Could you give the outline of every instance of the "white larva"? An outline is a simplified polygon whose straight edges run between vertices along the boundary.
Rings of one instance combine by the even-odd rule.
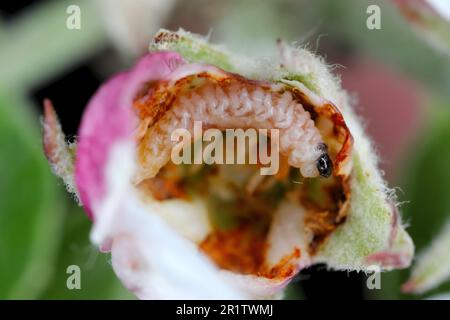
[[[288,157],[289,164],[300,169],[301,173],[304,177],[328,176],[331,163],[327,154],[325,145],[319,132],[309,114],[298,101],[295,100],[289,90],[282,93],[270,91],[257,85],[247,85],[236,82],[225,86],[221,86],[213,81],[177,96],[172,106],[165,113],[147,132],[145,161],[141,165],[140,179],[153,177],[170,159],[170,152],[177,142],[171,140],[171,133],[175,130],[181,128],[186,129],[192,132],[194,121],[202,121],[203,125],[220,129],[236,128],[279,129],[280,147],[280,153]],[[319,172],[319,161],[328,168],[327,172]]]

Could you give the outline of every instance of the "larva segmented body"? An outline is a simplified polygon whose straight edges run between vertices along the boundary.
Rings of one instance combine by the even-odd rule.
[[[326,146],[310,115],[294,97],[290,91],[274,91],[267,86],[245,83],[235,80],[228,81],[224,84],[209,80],[200,86],[184,91],[176,96],[172,105],[156,123],[148,129],[145,136],[140,145],[146,151],[140,153],[143,158],[139,160],[142,164],[140,178],[149,178],[155,175],[163,165],[169,161],[171,150],[177,142],[171,140],[171,133],[178,128],[188,129],[192,134],[194,121],[202,121],[203,125],[220,129],[239,128],[272,129],[279,129],[279,147],[280,153],[288,157],[289,164],[300,169],[304,177],[327,176],[331,175],[331,161],[326,152]]]

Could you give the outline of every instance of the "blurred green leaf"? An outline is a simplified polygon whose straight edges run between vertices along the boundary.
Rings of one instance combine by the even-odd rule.
[[[406,177],[402,185],[402,200],[406,201],[402,208],[403,215],[410,225],[408,231],[412,237],[416,246],[416,252],[420,253],[426,246],[430,245],[435,236],[441,231],[443,225],[450,215],[450,198],[448,193],[450,189],[450,113],[448,106],[437,105],[432,110],[428,125],[425,129],[423,138],[416,140],[416,144],[412,146],[412,151],[409,157],[404,160]],[[438,288],[421,296],[402,295],[399,288],[409,278],[410,270],[401,270],[382,275],[382,289],[380,293],[381,297],[390,299],[401,298],[423,298],[431,295],[450,290],[450,282],[446,282]]]
[[[81,209],[72,204],[70,211],[66,209],[64,203],[74,201],[62,195],[63,186],[52,174],[42,151],[41,135],[36,115],[30,112],[31,107],[18,96],[8,97],[0,94],[0,277],[0,298],[7,299],[130,299],[135,297],[125,289],[115,275],[109,262],[109,255],[100,253],[89,242],[89,231],[92,223]],[[78,265],[81,269],[81,290],[67,290],[66,281],[69,276],[66,272],[68,265]]]
[[[64,230],[64,238],[51,284],[40,298],[45,299],[135,299],[133,295],[123,287],[119,280],[114,273],[110,261],[110,254],[99,253],[98,249],[91,244],[89,238],[89,233],[92,223],[87,217],[83,210],[75,206],[67,214]],[[66,283],[69,276],[66,269],[71,265],[76,265],[80,267],[81,279],[81,289],[77,289],[69,290]]]
[[[450,66],[447,56],[435,51],[422,41],[397,8],[391,1],[379,0],[284,0],[263,2],[259,1],[236,1],[227,2],[230,7],[219,21],[213,25],[212,37],[216,38],[214,42],[223,42],[233,49],[254,55],[266,55],[275,54],[274,39],[280,37],[292,41],[296,41],[312,50],[320,53],[332,52],[339,48],[346,55],[360,55],[382,61],[405,74],[423,82],[425,86],[437,91],[442,95],[450,99]],[[381,30],[369,30],[366,25],[366,21],[369,16],[366,11],[369,5],[379,5],[381,10]]]
[[[35,298],[47,283],[53,272],[53,263],[59,244],[59,227],[62,221],[62,206],[57,200],[57,187],[56,181],[52,176],[42,152],[40,137],[37,118],[32,116],[25,102],[15,97],[0,95],[0,254],[0,298],[13,299]]]
[[[450,97],[448,86],[450,79],[450,65],[446,56],[435,51],[420,39],[392,1],[378,0],[364,0],[360,1],[346,0],[337,1],[329,0],[313,1],[318,2],[322,7],[317,6],[318,16],[308,18],[311,19],[320,19],[323,25],[320,31],[327,39],[322,39],[323,43],[335,43],[343,48],[349,49],[354,53],[380,60],[407,75],[421,81],[424,85],[433,89],[446,98]],[[367,16],[366,10],[369,5],[378,5],[381,10],[381,30],[369,30],[366,25]]]
[[[107,40],[97,8],[97,1],[77,0],[43,1],[36,5],[27,7],[23,14],[19,14],[7,24],[7,32],[0,39],[0,68],[2,72],[0,76],[0,87],[24,89],[38,85],[56,75],[61,71],[75,64],[93,53],[104,49],[107,44]],[[82,11],[81,18],[81,30],[71,30],[66,27],[66,20],[69,16],[66,12],[68,5],[78,5]]]

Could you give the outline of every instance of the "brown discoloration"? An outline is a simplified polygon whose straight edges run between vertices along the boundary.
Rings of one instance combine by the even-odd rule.
[[[275,177],[276,180],[281,181],[282,181],[289,177],[287,176],[289,175],[290,167],[288,163],[288,159],[284,156],[280,156],[279,165],[279,169]]]
[[[163,42],[169,42],[167,43],[175,42],[180,39],[180,36],[178,34],[171,32],[166,32],[162,31],[157,34],[154,39],[154,43],[157,44]]]
[[[348,174],[347,166],[350,161],[350,156],[352,149],[353,140],[342,116],[336,107],[330,103],[325,103],[319,106],[313,105],[307,95],[296,88],[278,86],[262,81],[250,80],[238,75],[221,71],[213,74],[206,72],[188,76],[171,83],[161,81],[156,84],[146,84],[147,92],[142,92],[134,99],[134,107],[142,121],[146,121],[150,129],[168,111],[172,108],[180,96],[189,96],[189,92],[194,92],[205,84],[213,84],[218,87],[225,88],[229,88],[234,85],[240,88],[246,88],[250,93],[253,88],[257,88],[269,94],[272,93],[281,94],[284,92],[290,92],[295,100],[307,111],[321,133],[324,140],[330,142],[329,151],[325,157],[329,155],[333,163],[328,172],[334,171],[339,175],[344,175]],[[325,134],[320,128],[320,121],[323,119],[330,121],[333,125],[332,131]],[[139,145],[139,158],[145,163],[145,157],[147,141],[142,141]],[[145,137],[145,128],[139,127],[139,137]],[[320,174],[325,177],[328,177],[330,173],[326,172]],[[320,161],[319,156],[316,161]]]
[[[313,235],[313,238],[309,247],[308,250],[311,255],[315,254],[321,245],[328,237],[344,220],[341,219],[340,221],[337,220],[337,216],[335,212],[326,211],[322,212],[309,212],[305,219],[305,224],[308,229],[312,231]]]
[[[334,168],[333,175],[326,179],[321,178],[320,187],[326,199],[320,203],[313,201],[306,190],[307,183],[301,183],[296,187],[295,198],[307,211],[305,218],[305,226],[314,234],[308,250],[310,254],[314,255],[330,234],[344,222],[348,211],[350,195],[349,172],[347,166],[351,160],[353,138],[338,108],[330,102],[325,102],[321,105],[314,105],[309,97],[298,89],[286,86],[279,90],[280,94],[288,89],[297,101],[302,104],[316,124],[328,149]],[[300,256],[300,250],[296,249],[293,253],[283,258],[276,266],[269,267],[264,264],[267,248],[267,232],[256,231],[247,223],[241,223],[239,227],[228,230],[215,229],[200,245],[200,249],[204,252],[221,268],[244,274],[252,274],[270,278],[287,277],[297,272],[295,262]],[[242,86],[258,86],[268,91],[274,90],[270,83],[260,81],[250,80],[238,75],[225,72],[217,77],[205,72],[180,79],[174,83],[162,82],[147,84],[135,98],[134,107],[143,124],[138,131],[138,137],[143,137],[139,144],[146,145],[145,128],[149,128],[162,118],[173,105],[177,96],[200,85],[203,80],[213,81],[219,85],[225,87],[237,82]],[[168,178],[162,171],[156,177],[143,181],[140,187],[148,191],[157,200],[176,198],[188,199],[183,175]],[[275,183],[289,180],[289,164],[282,160],[280,170],[274,179],[268,179]],[[145,148],[139,148],[139,159],[145,158]],[[241,192],[249,197],[255,197],[254,193]],[[162,41],[164,35],[160,35],[154,42]],[[270,222],[271,217],[263,217]],[[322,122],[326,123],[321,131]],[[207,191],[209,187],[203,186]]]
[[[138,160],[144,164],[147,151],[146,147],[148,144],[148,137],[145,132],[156,123],[172,108],[177,97],[183,95],[186,91],[195,89],[200,86],[205,82],[212,82],[223,88],[228,87],[233,84],[237,83],[241,86],[251,87],[257,86],[267,92],[271,91],[270,85],[265,82],[247,79],[239,75],[230,73],[225,73],[221,75],[212,75],[206,72],[188,76],[180,79],[172,83],[165,81],[154,82],[145,84],[139,91],[133,102],[133,107],[141,121],[141,125],[136,130],[136,136],[138,144]]]
[[[252,226],[247,225],[243,225],[238,228],[227,231],[216,231],[209,235],[200,245],[200,249],[208,255],[220,268],[244,274],[259,274],[264,262],[264,256],[266,249],[265,235],[251,230]]]
[[[170,107],[175,99],[175,94],[168,88],[167,83],[163,82],[148,84],[146,85],[147,91],[141,91],[139,95],[137,95],[134,101],[134,108],[138,114],[139,118],[148,122],[147,127],[151,126],[159,120]]]
[[[285,256],[274,266],[268,266],[265,262],[265,255],[267,251],[267,245],[264,234],[251,230],[252,226],[244,225],[238,228],[227,231],[218,231],[211,234],[200,244],[200,249],[204,252],[221,268],[243,274],[251,274],[271,279],[284,279],[294,275],[297,270],[296,261],[301,257],[301,252],[299,248],[295,248],[293,252]]]
[[[269,267],[265,266],[263,272],[258,275],[271,279],[285,279],[293,276],[298,271],[298,267],[296,262],[300,259],[301,255],[301,250],[298,248],[294,248],[293,252],[283,257],[275,266]]]
[[[307,210],[305,221],[305,226],[313,233],[313,238],[308,251],[313,256],[325,241],[338,227],[344,223],[348,210],[350,194],[347,178],[339,177],[334,177],[325,183],[321,184],[318,191],[323,195],[324,199],[320,202],[313,199],[309,196],[308,183],[306,180],[302,186],[303,191],[299,193],[301,203]],[[315,180],[320,183],[320,180]]]
[[[333,140],[338,142],[338,148],[334,150],[332,144],[328,144],[330,150],[330,155],[333,159],[334,173],[332,178],[334,181],[332,186],[325,186],[326,192],[329,196],[330,200],[327,205],[320,207],[308,200],[308,198],[303,196],[302,201],[303,205],[310,209],[305,220],[306,227],[313,231],[313,239],[309,249],[310,254],[314,255],[320,247],[337,227],[344,223],[348,210],[351,196],[350,192],[349,173],[348,167],[351,157],[354,141],[342,115],[336,106],[330,102],[320,105],[313,105],[309,97],[298,89],[294,88],[293,91],[303,105],[314,117],[317,124],[321,118],[330,119],[333,125],[331,133],[322,135],[325,141]]]
[[[239,75],[231,73],[227,73],[227,76],[218,78],[208,73],[205,72],[185,77],[178,80],[171,86],[167,81],[162,81],[155,83],[149,83],[144,86],[136,96],[133,103],[133,106],[137,113],[140,119],[150,118],[149,127],[155,123],[163,116],[165,112],[171,108],[176,97],[185,90],[190,90],[196,87],[194,82],[200,80],[208,80],[217,83],[219,86],[224,87],[228,86],[232,83],[239,83],[239,85],[248,87],[257,86],[267,91],[271,90],[270,85],[265,82],[247,79]]]

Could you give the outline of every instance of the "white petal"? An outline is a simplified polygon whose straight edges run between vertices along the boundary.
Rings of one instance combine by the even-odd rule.
[[[107,193],[100,205],[94,208],[95,220],[94,226],[91,236],[92,241],[101,247],[111,243],[112,262],[115,271],[126,287],[133,291],[140,299],[243,299],[248,297],[228,281],[211,261],[199,251],[196,245],[179,234],[165,222],[161,218],[158,213],[147,207],[139,200],[131,183],[131,179],[134,167],[134,154],[131,143],[126,142],[117,144],[110,153],[110,159],[106,168],[107,182]]]
[[[275,212],[268,238],[269,247],[267,255],[268,262],[271,266],[275,265],[285,256],[291,254],[296,248],[300,249],[302,265],[305,266],[310,264],[310,261],[307,249],[310,241],[310,235],[306,234],[304,223],[304,213],[305,209],[297,204],[285,201],[286,202],[281,203],[277,211]]]

